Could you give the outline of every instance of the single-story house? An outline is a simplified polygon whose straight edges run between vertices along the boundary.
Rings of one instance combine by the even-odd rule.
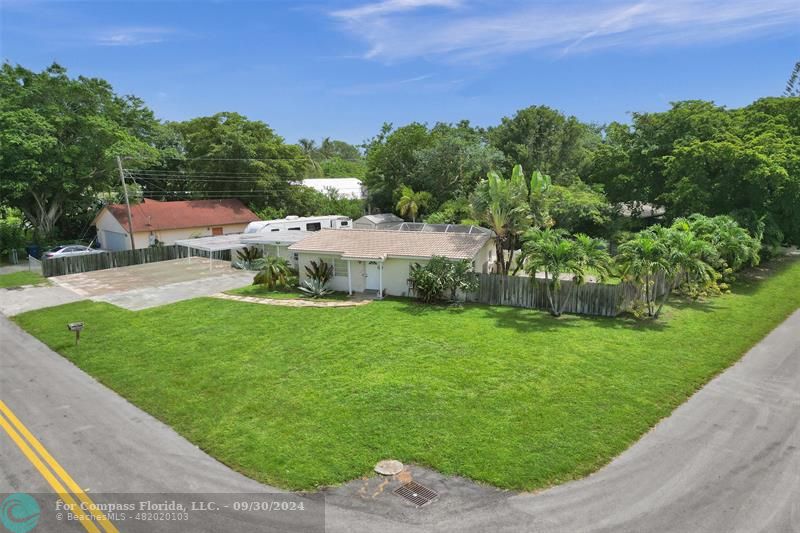
[[[127,210],[125,204],[111,204],[102,208],[92,223],[96,228],[101,248],[114,251],[131,249],[130,233],[132,230],[136,249],[145,248],[158,243],[173,244],[179,240],[200,237],[241,233],[250,222],[259,220],[258,216],[237,199],[172,201],[163,202],[145,198],[141,203],[131,205],[131,216],[133,228],[129,227]]]
[[[382,214],[376,214],[364,216],[354,221],[353,227],[357,229],[374,229],[372,230],[388,229],[399,224],[404,222],[404,220],[396,215],[389,213]]]
[[[348,231],[340,230],[324,230],[311,234],[304,239],[288,247],[289,251],[296,253],[301,282],[307,279],[305,268],[313,260],[323,260],[333,265],[334,275],[329,285],[333,289],[350,293],[357,292],[374,291],[381,295],[409,296],[409,277],[412,264],[426,264],[433,256],[442,256],[454,260],[465,259],[471,261],[475,272],[490,272],[494,263],[494,234],[474,233],[415,232],[353,229]]]
[[[360,179],[356,178],[308,178],[301,181],[302,185],[326,194],[329,190],[333,190],[342,197],[353,199],[360,199],[364,198],[364,188]]]

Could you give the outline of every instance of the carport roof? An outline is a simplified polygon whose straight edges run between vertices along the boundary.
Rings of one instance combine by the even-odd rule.
[[[241,243],[242,234],[232,234],[216,236],[179,240],[175,241],[177,245],[210,252],[223,251],[244,248],[248,245]]]

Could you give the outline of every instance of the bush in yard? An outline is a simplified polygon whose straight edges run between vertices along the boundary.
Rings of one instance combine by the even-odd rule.
[[[244,270],[255,270],[254,266],[257,260],[262,258],[263,256],[262,252],[257,248],[253,247],[250,247],[237,251],[237,258],[233,263],[233,267]]]
[[[334,292],[326,287],[327,284],[333,276],[334,272],[332,265],[322,260],[316,261],[311,260],[309,264],[305,266],[305,271],[308,278],[297,288],[306,295],[312,298],[318,298]]]
[[[323,285],[330,281],[333,276],[334,272],[332,265],[322,260],[316,261],[311,260],[309,264],[305,266],[305,271],[309,280],[320,281]]]
[[[696,237],[712,247],[714,253],[707,261],[721,274],[724,281],[729,282],[736,278],[732,274],[747,266],[755,266],[760,262],[761,240],[752,236],[731,217],[725,215],[710,217],[699,214],[694,214],[686,218],[677,218],[671,227],[684,231],[691,230]]]
[[[477,290],[478,286],[478,280],[472,269],[472,264],[469,260],[453,261],[439,256],[435,256],[425,265],[416,264],[412,266],[410,277],[412,290],[423,302],[428,303],[443,299],[445,294],[449,295],[451,301],[455,301],[458,292],[467,293]]]
[[[325,283],[316,279],[305,280],[298,288],[306,296],[313,298],[323,297],[333,293],[334,291],[327,288]]]
[[[254,278],[253,285],[264,285],[270,290],[280,287],[286,287],[292,277],[292,271],[290,266],[286,260],[282,258],[273,256],[267,256],[254,261],[252,266],[259,271]]]

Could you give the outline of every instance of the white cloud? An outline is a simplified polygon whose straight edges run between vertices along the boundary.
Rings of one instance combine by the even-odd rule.
[[[175,33],[173,29],[157,27],[128,27],[105,30],[96,35],[94,41],[98,44],[106,46],[135,46],[139,45],[160,43],[165,41],[168,37]]]
[[[461,84],[463,80],[458,79],[448,80],[436,80],[434,74],[425,74],[409,78],[351,85],[346,87],[335,89],[333,93],[350,96],[392,92],[423,93],[430,93],[448,91]]]
[[[741,39],[769,32],[797,32],[800,27],[800,0],[771,0],[767,2],[748,0],[614,0],[543,2],[534,5],[510,1],[467,4],[459,1],[437,0],[385,0],[330,13],[342,22],[346,30],[367,44],[364,57],[389,61],[420,57],[437,57],[455,60],[473,60],[535,50],[543,50],[565,54],[607,47],[679,46],[694,43]]]
[[[403,12],[412,11],[416,9],[428,7],[444,7],[451,8],[456,7],[461,4],[461,0],[383,0],[383,1],[367,4],[352,8],[334,11],[331,15],[344,19],[357,20],[369,17],[380,16]]]

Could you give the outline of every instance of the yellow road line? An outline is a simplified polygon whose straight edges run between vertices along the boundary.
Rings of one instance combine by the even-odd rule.
[[[91,533],[100,533],[100,531],[94,524],[89,517],[85,515],[76,502],[59,481],[41,461],[27,445],[20,435],[16,432],[7,420],[0,414],[0,424],[3,428],[17,445],[22,452],[56,492],[57,496],[73,509],[78,517],[81,524]]]
[[[103,513],[95,508],[95,504],[44,447],[14,414],[2,400],[0,400],[0,411],[15,427],[11,427],[0,415],[0,423],[18,446],[39,471],[65,503],[75,503],[71,496],[67,493],[63,486],[43,464],[26,443],[15,430],[19,431],[44,460],[86,507],[93,516],[98,524],[108,533],[119,533],[117,529]],[[75,505],[76,512],[85,528],[93,533],[99,532],[93,521],[85,515],[79,506]],[[64,498],[65,494],[71,502]]]

